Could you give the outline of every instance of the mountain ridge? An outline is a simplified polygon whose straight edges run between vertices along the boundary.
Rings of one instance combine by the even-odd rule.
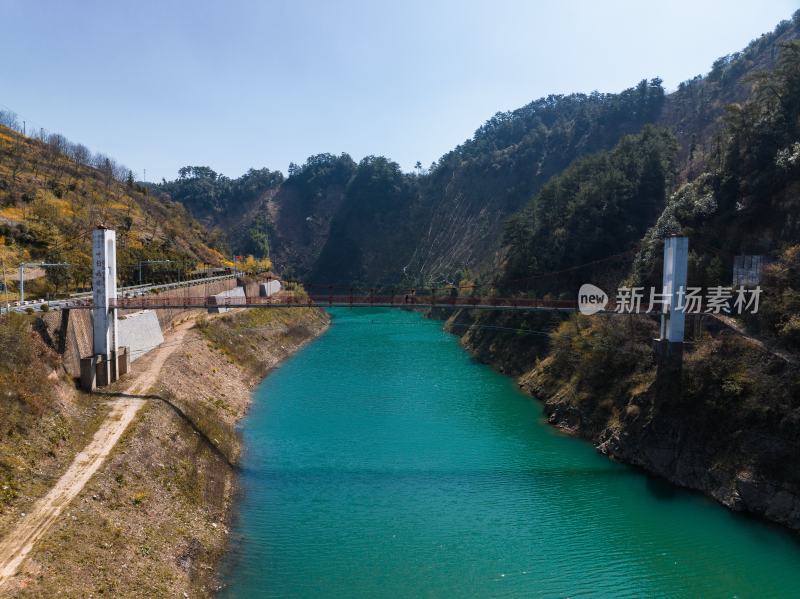
[[[507,247],[503,242],[508,219],[526,208],[546,183],[577,160],[612,148],[626,135],[639,133],[649,123],[668,129],[677,140],[675,186],[691,180],[702,172],[704,164],[722,152],[722,121],[727,106],[749,98],[755,73],[774,67],[782,44],[800,36],[800,17],[797,12],[791,20],[783,21],[773,30],[752,41],[744,50],[719,58],[705,76],[698,76],[681,83],[675,91],[665,95],[660,79],[643,80],[636,86],[615,94],[594,93],[546,96],[513,111],[499,112],[478,128],[473,136],[437,160],[429,169],[405,174],[390,158],[368,156],[357,165],[349,155],[317,154],[301,166],[291,165],[289,175],[252,194],[243,205],[232,206],[229,214],[207,224],[225,230],[232,248],[254,247],[247,241],[253,234],[252,222],[259,218],[257,235],[269,237],[269,250],[283,274],[319,284],[341,283],[358,285],[405,284],[411,286],[449,285],[477,277],[491,280],[507,261]],[[180,199],[178,180],[160,185],[160,189]]]

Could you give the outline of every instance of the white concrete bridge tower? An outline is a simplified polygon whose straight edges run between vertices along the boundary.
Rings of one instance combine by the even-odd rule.
[[[127,351],[120,352],[118,345],[116,300],[117,295],[116,246],[116,231],[100,226],[93,231],[92,244],[92,267],[93,305],[92,312],[93,356],[81,359],[81,384],[84,389],[91,390],[98,386],[105,386],[115,381],[128,370],[128,359]]]

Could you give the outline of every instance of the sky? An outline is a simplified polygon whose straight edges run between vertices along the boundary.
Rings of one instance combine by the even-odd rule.
[[[800,8],[800,0],[672,0],[665,2],[606,0],[261,0],[126,1],[0,0],[0,109],[12,109],[33,128],[44,127],[113,157],[150,182],[175,178],[181,165],[204,165],[233,178],[254,167],[286,171],[290,162],[303,163],[310,154],[348,152],[356,161],[369,154],[387,155],[409,171],[418,160],[427,165],[472,135],[495,112],[517,108],[550,93],[622,91],[644,78],[661,77],[668,91],[695,75],[706,73],[715,59],[740,49]]]

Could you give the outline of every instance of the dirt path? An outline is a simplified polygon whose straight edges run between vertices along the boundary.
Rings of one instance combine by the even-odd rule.
[[[51,490],[34,504],[32,509],[0,542],[0,588],[15,573],[36,542],[45,535],[67,506],[80,492],[84,486],[103,463],[115,445],[146,400],[133,397],[123,397],[111,401],[112,408],[107,417],[95,434],[92,440],[75,458],[73,462]],[[155,384],[161,370],[168,357],[174,352],[194,322],[190,320],[179,325],[166,337],[165,342],[154,352],[143,370],[135,375],[120,395],[143,395]]]

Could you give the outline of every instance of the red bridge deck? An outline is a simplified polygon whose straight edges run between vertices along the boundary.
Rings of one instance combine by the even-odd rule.
[[[202,308],[209,309],[225,307],[259,308],[336,307],[368,308],[373,307],[398,307],[419,308],[442,307],[497,310],[558,311],[577,311],[577,302],[570,300],[550,300],[538,299],[469,296],[465,297],[454,296],[374,295],[336,295],[314,294],[302,297],[284,294],[274,297],[264,297],[252,298],[236,297],[218,298],[214,296],[198,297],[144,297],[118,298],[113,306],[122,309],[183,309]],[[93,305],[91,299],[74,301],[64,307],[75,309],[91,309]]]

